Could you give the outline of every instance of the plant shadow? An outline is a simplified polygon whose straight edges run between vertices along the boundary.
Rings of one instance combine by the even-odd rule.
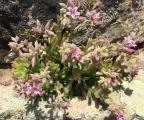
[[[27,103],[26,106],[26,116],[29,116],[30,112],[31,113],[35,115],[31,117],[34,117],[35,120],[57,120],[61,118],[61,116],[63,120],[71,120],[67,118],[68,113],[65,111],[64,110],[63,116],[58,115],[58,111],[56,111],[56,109],[55,98],[51,96],[50,99],[52,100],[45,99],[47,98],[42,98],[38,97],[34,98],[33,97],[29,98]],[[40,102],[44,102],[42,101],[46,102],[46,106],[45,104],[43,107],[41,107]]]

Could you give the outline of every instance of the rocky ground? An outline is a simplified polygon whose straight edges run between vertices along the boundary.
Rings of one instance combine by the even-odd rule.
[[[0,0],[0,49],[2,49],[9,50],[8,43],[10,40],[11,42],[11,36],[15,36],[20,29],[28,27],[27,24],[28,20],[33,18],[36,19],[40,19],[38,20],[44,21],[51,18],[55,18],[56,14],[58,14],[58,4],[60,0]]]
[[[8,86],[0,85],[0,120],[45,120],[49,119],[58,120],[63,119],[63,111],[52,110],[52,108],[45,107],[47,106],[47,102],[43,101],[39,102],[39,106],[35,106],[35,108],[26,114],[27,110],[27,102],[24,98],[19,96],[17,92],[13,90],[14,86]],[[144,83],[139,79],[129,84],[125,82],[125,85],[129,87],[133,90],[133,94],[130,96],[125,95],[123,92],[119,93],[120,94],[114,93],[110,97],[116,101],[118,102],[116,104],[121,103],[125,104],[125,108],[127,120],[144,120],[144,109],[143,105],[144,105],[143,99],[144,95],[143,93]],[[69,118],[79,120],[102,120],[106,119],[107,116],[108,118],[109,112],[107,111],[100,111],[96,108],[95,107],[94,103],[89,106],[87,100],[82,101],[77,99],[78,98],[75,98],[71,100],[71,107],[67,110]]]

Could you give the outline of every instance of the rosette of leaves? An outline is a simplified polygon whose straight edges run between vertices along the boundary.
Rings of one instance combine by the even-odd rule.
[[[24,59],[15,59],[15,61],[13,63],[13,72],[14,72],[16,77],[20,79],[25,78],[26,78],[27,74],[28,76],[29,68],[30,64],[28,60]]]

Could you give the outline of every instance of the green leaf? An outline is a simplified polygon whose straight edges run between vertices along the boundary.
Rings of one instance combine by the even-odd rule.
[[[30,63],[29,62],[27,59],[23,59],[20,58],[16,59],[13,63],[13,71],[16,77],[19,78],[24,78],[28,75]]]

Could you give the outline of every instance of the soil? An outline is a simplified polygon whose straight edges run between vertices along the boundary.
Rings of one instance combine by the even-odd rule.
[[[0,67],[0,86],[3,85],[3,86],[7,86],[11,85],[13,81],[12,76],[11,70],[9,65],[7,64],[1,64]],[[0,89],[0,91],[1,91],[1,90]]]

